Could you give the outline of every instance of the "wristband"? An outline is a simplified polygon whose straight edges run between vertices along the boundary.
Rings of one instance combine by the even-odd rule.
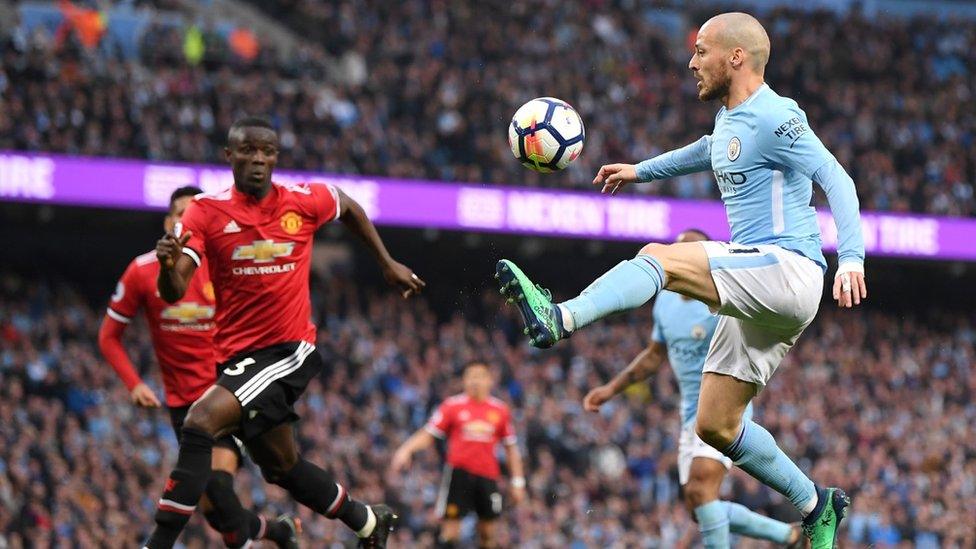
[[[520,489],[525,488],[526,484],[526,480],[525,477],[513,477],[511,480],[511,484],[513,488]]]

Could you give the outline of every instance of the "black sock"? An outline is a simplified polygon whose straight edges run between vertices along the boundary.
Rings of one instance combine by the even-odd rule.
[[[248,540],[257,540],[261,527],[261,520],[256,514],[243,508],[233,488],[233,477],[231,473],[217,470],[212,473],[205,492],[213,507],[212,511],[206,515],[209,524],[216,530],[221,533],[226,546],[232,548],[242,547]]]
[[[365,505],[350,498],[344,487],[343,489],[328,472],[301,458],[298,463],[279,480],[275,483],[288,491],[295,500],[327,518],[340,520],[354,531],[359,532],[366,524],[369,516]]]
[[[208,434],[190,429],[183,429],[177,465],[167,480],[163,495],[158,504],[155,517],[156,527],[145,545],[149,549],[171,549],[192,515],[199,500],[207,484],[211,471],[211,456],[214,439]]]

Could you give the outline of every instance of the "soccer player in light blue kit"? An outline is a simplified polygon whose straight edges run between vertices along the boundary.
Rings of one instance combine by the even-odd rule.
[[[612,194],[628,184],[712,169],[722,194],[731,230],[731,243],[699,242],[647,245],[631,260],[621,262],[572,299],[557,305],[510,260],[499,261],[495,271],[504,294],[517,305],[533,345],[544,348],[607,315],[640,307],[665,288],[702,302],[721,315],[704,364],[696,427],[697,435],[755,478],[786,496],[804,516],[803,528],[814,549],[832,548],[850,500],[841,489],[817,487],[777,445],[772,435],[754,421],[743,421],[743,411],[763,387],[818,310],[826,268],[815,211],[810,206],[813,180],[824,189],[837,226],[839,266],[833,282],[833,297],[842,308],[859,304],[867,294],[863,268],[864,250],[858,203],[853,181],[808,126],[806,115],[793,100],[777,95],[763,80],[770,49],[768,36],[759,22],[745,13],[724,13],[701,26],[689,66],[698,81],[698,99],[721,101],[712,134],[684,147],[634,165],[616,164],[602,166],[594,181]]]
[[[583,401],[584,409],[595,412],[605,403],[634,383],[647,379],[660,368],[666,357],[678,381],[681,405],[681,430],[678,448],[678,472],[685,505],[698,524],[704,547],[729,547],[731,532],[749,537],[768,540],[792,548],[803,547],[805,541],[798,527],[760,515],[739,504],[719,500],[721,485],[732,463],[730,459],[701,440],[694,432],[704,363],[718,319],[703,303],[666,290],[658,294],[653,307],[653,330],[650,344],[610,381],[588,392]],[[690,242],[708,240],[707,235],[695,228],[680,233],[676,242]],[[746,408],[744,419],[752,419],[752,405]]]

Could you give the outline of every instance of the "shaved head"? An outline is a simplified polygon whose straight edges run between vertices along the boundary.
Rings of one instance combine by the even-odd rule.
[[[728,12],[716,16],[710,19],[701,27],[700,32],[707,32],[715,44],[730,50],[740,47],[748,56],[747,61],[753,70],[762,73],[768,61],[770,53],[770,40],[761,23],[751,15],[741,12]]]

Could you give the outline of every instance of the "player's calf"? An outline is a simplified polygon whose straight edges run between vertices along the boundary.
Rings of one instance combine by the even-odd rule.
[[[149,549],[168,549],[172,547],[193,513],[203,493],[211,472],[211,454],[215,439],[207,433],[184,427],[181,439],[180,450],[176,467],[167,480],[162,498],[159,500],[155,517],[156,527],[145,545]]]

